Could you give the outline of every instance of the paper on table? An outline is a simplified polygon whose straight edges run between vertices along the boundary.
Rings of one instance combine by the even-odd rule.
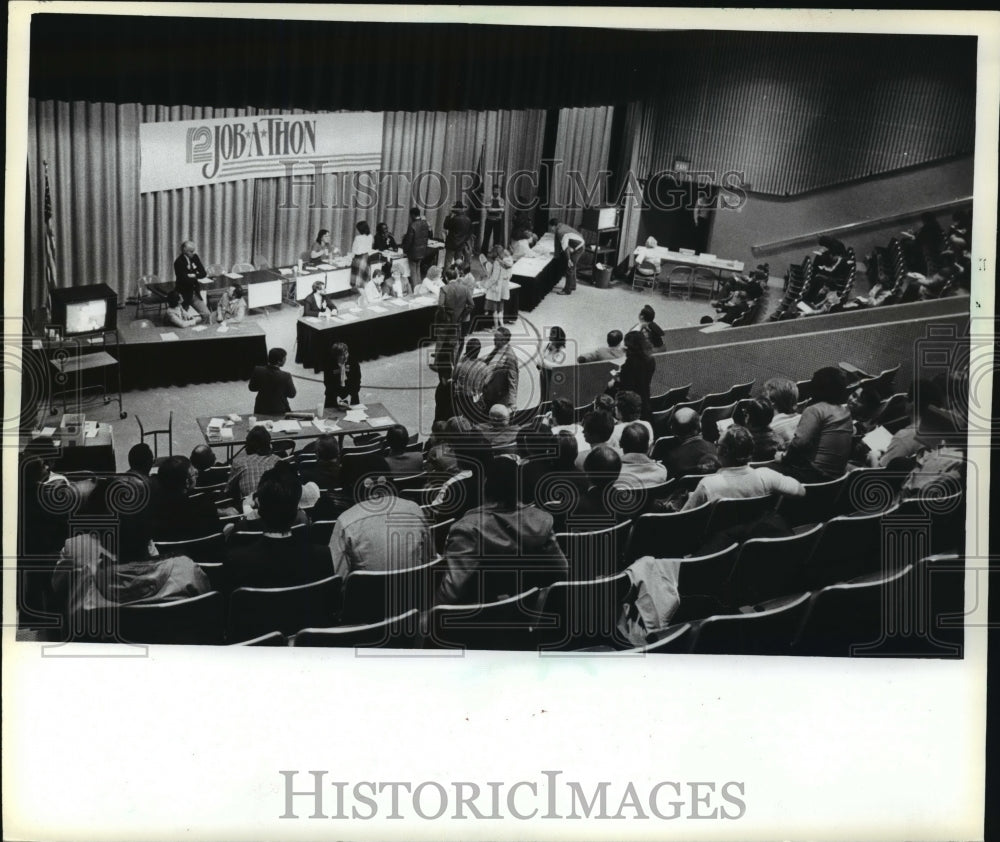
[[[354,411],[366,411],[368,406],[363,403],[354,404],[349,406],[349,410]]]
[[[41,350],[43,346],[41,340],[32,340],[32,350]]]
[[[222,323],[217,327],[216,332],[219,333],[226,333],[229,329],[226,323]]]
[[[193,332],[199,332],[207,330],[207,326],[205,325],[197,325],[199,326],[194,326],[192,329]]]
[[[160,337],[162,341],[174,341],[179,340],[179,336],[173,332],[169,332],[165,333],[160,333]]]
[[[863,443],[868,446],[870,450],[881,453],[886,451],[892,439],[892,434],[883,426],[879,426],[870,432],[862,438]]]
[[[372,305],[367,309],[371,312],[382,314],[388,312],[385,307],[377,305]]]
[[[379,417],[370,417],[367,419],[370,426],[374,427],[385,426],[391,426],[395,423],[394,419],[388,416],[383,416]]]
[[[409,305],[408,301],[404,299],[396,298],[391,298],[393,299],[388,299],[386,303],[394,306],[401,307],[408,307]]]
[[[95,427],[94,429],[87,429],[85,432],[85,438],[89,439],[96,438],[98,431]]]
[[[224,427],[219,430],[219,434],[220,438],[225,439],[233,439],[233,435],[234,435],[232,427]]]
[[[278,432],[297,432],[301,430],[301,425],[296,419],[286,419],[284,420],[275,421],[273,425],[273,431]]]
[[[357,321],[359,317],[354,313],[343,313],[339,316],[339,320],[343,322],[350,322]]]
[[[208,285],[213,283],[213,279],[209,278],[205,278],[199,279],[199,283],[203,284]]]
[[[293,274],[293,270],[290,268],[280,268],[279,270],[281,274],[285,276],[289,276]]]
[[[240,279],[244,276],[242,274],[234,272],[228,272],[224,273],[224,277],[232,279]]]
[[[327,271],[331,270],[334,268],[332,265],[325,263],[319,263],[316,268],[320,270]]]
[[[346,412],[343,418],[345,422],[358,424],[363,423],[367,420],[367,414],[362,410],[353,410],[353,409]]]
[[[308,322],[313,323],[319,323],[320,321],[321,320],[317,317],[311,316],[307,316],[303,318]]]
[[[52,426],[45,426],[37,435],[46,437],[50,437],[54,435],[56,431],[56,427]]]
[[[91,337],[87,340],[89,344],[103,344],[103,337]]]

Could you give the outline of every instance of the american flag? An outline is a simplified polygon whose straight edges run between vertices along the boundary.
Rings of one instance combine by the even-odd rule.
[[[44,161],[44,177],[45,181],[44,194],[45,245],[45,274],[47,287],[52,290],[56,285],[56,259],[54,237],[52,222],[53,211],[48,172],[48,164]]]

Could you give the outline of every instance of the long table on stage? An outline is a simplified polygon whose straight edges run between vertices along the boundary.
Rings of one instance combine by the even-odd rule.
[[[422,341],[432,339],[431,329],[438,303],[436,297],[418,296],[413,298],[383,300],[374,305],[362,306],[347,311],[341,303],[339,314],[328,319],[316,317],[300,317],[297,322],[296,362],[318,373],[325,368],[330,347],[337,341],[348,345],[352,358],[362,361],[385,355],[418,349]],[[518,316],[520,287],[512,283],[504,314],[505,321],[514,321]],[[474,293],[474,320],[484,314],[485,294],[481,290]]]
[[[246,290],[247,305],[249,309],[281,304],[283,288],[286,280],[285,275],[278,269],[267,268],[240,273],[231,273],[239,277],[230,277],[229,273],[224,273],[214,277],[208,277],[199,281],[199,289],[207,300],[212,293],[221,293],[237,282]],[[175,288],[175,282],[165,281],[150,285],[150,289],[165,296]]]
[[[565,262],[562,257],[558,258],[554,257],[554,239],[552,233],[546,233],[535,245],[529,254],[514,262],[512,280],[521,287],[519,307],[523,311],[532,311],[554,287],[564,275]]]
[[[184,328],[157,325],[148,320],[138,320],[120,327],[121,343],[120,348],[123,389],[130,389],[232,380],[248,380],[255,365],[266,364],[267,348],[265,331],[254,321],[248,320],[238,323],[227,323],[225,331],[217,324]]]
[[[288,425],[289,421],[282,416],[267,415],[241,414],[235,420],[235,414],[219,413],[214,416],[198,417],[196,421],[209,447],[228,447],[231,455],[232,448],[245,445],[247,432],[254,426],[262,425],[268,428],[273,439],[290,439],[297,442],[311,440],[328,433],[336,435],[342,443],[344,436],[366,435],[385,431],[398,423],[381,403],[365,404],[365,410],[368,420],[361,422],[344,421],[347,410],[328,408],[324,411],[322,429],[316,425],[315,420],[297,420],[298,429],[292,430],[284,429],[279,425]],[[224,429],[232,430],[231,436],[213,435],[209,433],[209,425],[214,417],[232,423]],[[336,427],[331,429],[330,422]]]

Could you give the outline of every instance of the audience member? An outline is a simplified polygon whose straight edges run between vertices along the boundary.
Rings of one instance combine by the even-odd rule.
[[[566,531],[591,531],[610,528],[623,518],[616,509],[616,494],[613,488],[620,478],[622,461],[619,454],[605,444],[596,444],[586,455],[581,466],[588,486],[575,507],[566,515],[565,526]]]
[[[625,360],[620,369],[612,371],[612,379],[609,385],[609,394],[616,394],[621,390],[632,391],[640,396],[642,407],[642,417],[647,420],[651,420],[650,391],[652,378],[655,371],[656,365],[649,342],[641,331],[631,331],[623,338],[626,349]]]
[[[796,411],[799,398],[798,388],[795,382],[786,378],[772,378],[764,383],[764,395],[771,403],[775,410],[775,414],[770,424],[771,429],[777,438],[781,449],[785,448],[791,441],[800,419],[800,414]]]
[[[670,478],[702,473],[705,459],[717,460],[717,450],[715,445],[705,439],[701,434],[701,419],[698,413],[691,408],[685,407],[676,411],[670,419],[670,432],[675,436],[677,443],[664,460]]]
[[[774,408],[765,397],[740,402],[737,406],[733,416],[734,423],[745,428],[750,432],[753,442],[753,452],[750,461],[758,462],[772,460],[780,445],[779,439],[774,433],[770,425],[774,417]]]
[[[613,416],[609,412],[599,411],[590,411],[585,415],[582,426],[583,436],[585,447],[580,449],[576,462],[577,470],[583,470],[585,461],[591,449],[600,445],[607,445],[610,438],[614,431],[615,424]]]
[[[206,444],[199,444],[194,447],[189,458],[196,471],[196,488],[219,484],[228,476],[228,467],[222,466],[216,469],[217,463],[214,450]]]
[[[781,456],[780,471],[803,482],[822,482],[837,478],[844,473],[852,451],[853,422],[846,406],[847,390],[843,373],[838,368],[826,367],[815,372],[810,383],[813,402],[803,412],[792,441]]]
[[[354,570],[384,571],[405,569],[425,564],[430,560],[433,544],[426,519],[419,505],[410,500],[398,497],[386,464],[376,465],[378,460],[373,460],[372,465],[375,469],[355,482],[353,495],[357,502],[338,517],[329,545],[335,574],[344,578]]]
[[[248,431],[244,450],[232,459],[227,491],[237,502],[253,494],[263,473],[273,467],[280,459],[271,451],[271,435],[265,427],[258,425]]]
[[[150,473],[154,464],[154,456],[150,446],[142,442],[133,446],[129,451],[127,457],[129,468],[128,474],[134,476],[147,484],[149,483]],[[207,449],[211,452],[207,445],[200,445]]]
[[[880,467],[888,467],[895,459],[907,460],[924,450],[940,443],[942,434],[954,433],[954,429],[943,417],[935,415],[931,410],[931,406],[940,406],[944,399],[936,384],[928,379],[918,379],[913,384],[908,394],[911,403],[913,415],[912,423],[898,430],[892,437],[884,453],[872,452],[869,457],[869,464]]]
[[[333,575],[329,547],[310,543],[307,526],[293,531],[292,526],[301,520],[300,504],[303,494],[303,486],[293,467],[285,463],[279,463],[262,474],[255,496],[256,510],[263,527],[261,535],[255,541],[230,548],[224,567],[227,584],[233,588],[243,587],[274,588],[287,587],[314,582]]]
[[[486,363],[479,358],[481,343],[478,338],[472,337],[467,340],[465,347],[464,354],[453,371],[451,384],[453,409],[457,413],[473,419],[478,415],[478,404],[484,388],[487,369]]]
[[[615,402],[615,413],[618,419],[611,437],[607,443],[614,448],[620,449],[619,444],[620,436],[625,427],[633,423],[638,423],[646,428],[649,440],[653,441],[654,433],[653,428],[649,421],[641,419],[642,402],[639,395],[630,391],[622,391],[617,394]]]
[[[619,330],[613,330],[608,332],[606,339],[606,347],[599,348],[593,351],[582,354],[576,359],[578,363],[608,360],[621,359],[625,354],[625,350],[622,346],[623,338],[623,333]]]
[[[718,446],[718,453],[721,466],[717,472],[702,479],[685,504],[683,509],[689,509],[720,499],[759,497],[775,493],[792,496],[805,496],[805,489],[799,481],[769,468],[753,468],[749,466],[754,450],[754,440],[750,431],[735,423],[723,433]]]
[[[316,461],[312,463],[301,463],[300,468],[300,475],[303,483],[313,482],[322,491],[334,490],[341,487],[341,451],[340,444],[336,436],[332,434],[323,434],[316,440],[315,449]]]
[[[287,353],[282,347],[270,348],[266,366],[254,366],[248,385],[249,391],[257,393],[254,406],[254,414],[281,416],[290,411],[289,399],[297,395],[292,375],[281,370],[287,359]]]
[[[52,575],[52,588],[58,602],[70,618],[79,618],[82,612],[138,603],[146,604],[159,603],[194,597],[213,590],[207,576],[189,557],[182,555],[151,558],[149,522],[143,515],[123,515],[117,518],[117,547],[114,553],[111,547],[102,545],[97,531],[80,533],[66,540]],[[90,625],[77,620],[72,621],[72,628],[84,628]]]
[[[502,404],[512,411],[516,408],[519,371],[517,359],[510,345],[511,333],[506,327],[500,326],[494,333],[494,347],[485,360],[487,370],[485,375],[481,405],[486,410],[496,404]]]
[[[397,476],[411,476],[423,472],[423,457],[420,452],[407,450],[409,443],[410,436],[406,427],[397,424],[391,427],[386,434],[386,441],[389,451],[385,459],[391,473]]]
[[[646,338],[652,349],[659,349],[664,347],[663,332],[662,328],[655,322],[655,310],[648,304],[642,307],[639,314],[639,321],[631,330],[641,332]]]
[[[497,451],[512,451],[518,430],[517,426],[511,426],[511,414],[509,409],[501,404],[496,404],[490,408],[488,421],[477,426],[496,455]]]
[[[518,500],[518,481],[517,460],[512,456],[502,456],[494,459],[487,471],[484,504],[465,513],[449,530],[445,551],[448,567],[437,596],[438,603],[460,604],[492,601],[522,592],[534,586],[546,586],[567,576],[568,564],[555,539],[552,515],[532,505],[526,505]]]
[[[196,472],[189,459],[183,456],[172,456],[167,458],[159,468],[150,507],[151,535],[156,541],[182,541],[221,532],[219,517],[214,504],[207,495],[190,496],[195,487]]]
[[[547,369],[565,364],[566,359],[566,333],[560,326],[551,326],[549,333],[548,342],[540,349],[538,362],[535,367]]]
[[[653,460],[647,455],[650,445],[650,435],[648,429],[642,423],[632,422],[626,426],[619,436],[622,453],[620,479],[627,488],[649,488],[667,482],[667,470],[663,464]]]
[[[848,394],[847,406],[852,418],[855,435],[864,435],[872,431],[877,425],[876,420],[881,404],[881,399],[878,392],[869,384],[864,384],[856,387]]]

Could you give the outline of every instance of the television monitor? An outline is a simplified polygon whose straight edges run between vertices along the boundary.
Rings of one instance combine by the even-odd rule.
[[[50,294],[50,306],[52,323],[61,329],[65,336],[71,336],[115,330],[117,325],[117,293],[106,284],[98,284],[58,289],[53,289]]]
[[[609,207],[589,208],[585,208],[582,223],[582,227],[588,230],[595,231],[617,227],[617,209],[614,205]]]

